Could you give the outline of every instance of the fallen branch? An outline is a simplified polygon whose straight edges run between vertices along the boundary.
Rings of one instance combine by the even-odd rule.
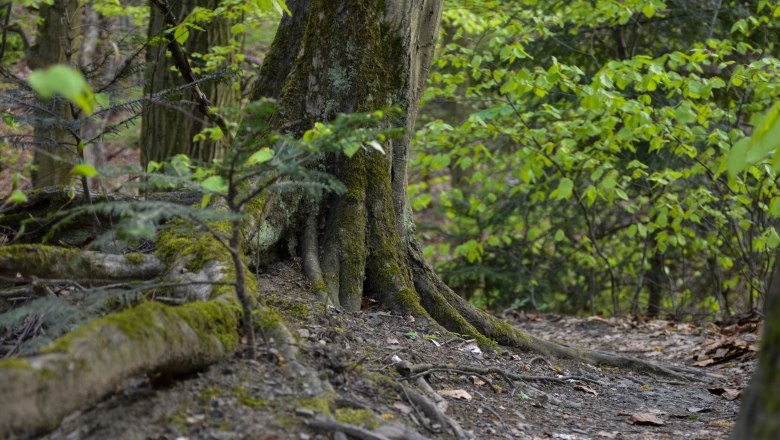
[[[412,405],[418,407],[430,420],[439,424],[442,428],[449,427],[455,437],[459,440],[466,440],[468,438],[460,426],[455,420],[448,416],[430,399],[411,388],[408,388],[399,382],[394,382],[396,389],[403,394]]]

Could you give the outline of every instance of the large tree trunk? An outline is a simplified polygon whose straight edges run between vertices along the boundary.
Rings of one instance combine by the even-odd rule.
[[[308,2],[308,10],[301,6],[302,2],[292,2],[295,10],[308,15],[289,22],[288,31],[277,35],[268,60],[279,64],[263,68],[275,74],[270,84],[279,84],[278,77],[286,78],[279,100],[281,125],[296,133],[301,133],[318,121],[333,119],[337,114],[379,110],[391,105],[400,107],[403,116],[389,118],[388,125],[406,128],[406,135],[387,141],[384,146],[386,153],[361,151],[352,158],[337,157],[328,159],[328,169],[346,184],[348,191],[344,196],[332,198],[313,214],[319,218],[316,231],[322,230],[316,240],[303,240],[317,257],[304,259],[322,267],[309,272],[324,275],[314,281],[326,288],[332,301],[348,309],[358,309],[364,292],[395,309],[406,309],[423,312],[416,295],[407,253],[414,236],[406,192],[406,168],[410,135],[413,131],[422,92],[437,38],[442,5],[441,0],[375,1],[317,1]],[[282,48],[295,47],[300,44],[299,55],[293,62],[273,56]],[[274,85],[268,90],[255,90],[259,96],[274,96],[280,86]]]
[[[194,141],[193,138],[209,125],[205,116],[199,112],[198,105],[192,97],[190,89],[183,89],[170,93],[177,88],[186,85],[180,73],[172,70],[174,63],[166,53],[168,48],[163,39],[160,44],[150,47],[147,53],[146,83],[143,93],[152,99],[143,115],[141,141],[141,159],[144,166],[150,161],[164,162],[177,154],[185,154],[200,161],[209,161],[222,155],[225,147],[224,142],[209,140]],[[229,32],[234,21],[224,18],[215,18],[205,27],[205,31],[190,30],[184,48],[189,56],[194,53],[208,54],[211,47],[227,45],[234,36]],[[231,81],[212,81],[206,82],[200,86],[214,108],[237,106],[240,100],[240,93],[233,88]],[[176,18],[180,23],[195,7],[216,8],[220,2],[216,0],[183,0],[169,3]],[[161,36],[166,26],[161,12],[152,5],[148,34],[149,39]],[[192,59],[193,68],[201,67],[204,63]]]
[[[79,158],[77,138],[66,130],[68,123],[74,119],[70,105],[61,99],[56,98],[39,103],[46,111],[38,114],[34,129],[34,141],[36,146],[32,176],[33,185],[37,188],[56,185],[67,185],[71,183],[70,171]],[[36,45],[32,48],[28,63],[31,68],[36,69],[44,68],[56,64],[69,64],[77,62],[81,45],[82,23],[83,11],[78,0],[65,0],[55,2],[50,5],[42,3],[39,11],[41,22],[38,31],[39,38]]]
[[[735,440],[767,440],[780,438],[780,251],[775,255],[775,266],[770,286],[766,298],[764,328],[759,356],[758,367],[752,379],[746,394],[742,399],[739,418],[731,438]]]
[[[689,371],[663,367],[647,362],[567,347],[537,339],[476,308],[446,286],[425,259],[416,239],[413,219],[407,193],[407,171],[408,151],[438,34],[443,0],[288,0],[294,10],[307,15],[284,23],[272,46],[268,60],[277,64],[264,66],[263,71],[273,73],[273,80],[261,79],[255,96],[275,96],[280,83],[278,126],[300,135],[316,122],[334,118],[339,113],[366,112],[394,106],[402,111],[386,119],[389,127],[404,129],[404,135],[387,140],[383,146],[385,153],[363,150],[348,159],[342,156],[326,158],[324,165],[347,186],[345,195],[327,198],[320,206],[307,206],[309,217],[301,232],[301,254],[306,275],[336,304],[350,310],[360,309],[362,296],[371,297],[389,309],[432,319],[453,332],[471,335],[485,345],[503,344],[512,347],[591,362],[674,375]],[[280,50],[295,57],[294,61],[273,55]],[[263,83],[275,88],[262,91]]]

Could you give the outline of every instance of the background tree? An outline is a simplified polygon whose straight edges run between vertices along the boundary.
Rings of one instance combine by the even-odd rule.
[[[39,118],[34,128],[33,141],[35,148],[32,178],[34,187],[41,187],[57,185],[67,185],[71,183],[71,170],[81,156],[76,138],[68,126],[68,122],[78,117],[78,110],[63,100],[54,99],[40,104],[49,116]],[[78,0],[65,0],[50,3],[41,3],[39,10],[40,21],[37,43],[33,46],[28,58],[28,65],[33,69],[46,67],[57,64],[78,65],[82,36],[83,9]]]
[[[150,98],[143,116],[141,139],[141,163],[146,164],[150,161],[163,162],[178,154],[185,154],[195,159],[207,162],[221,155],[225,147],[219,135],[213,137],[208,135],[195,139],[205,128],[210,127],[208,120],[198,110],[198,103],[191,99],[189,88],[182,88],[186,83],[170,58],[164,36],[167,25],[162,13],[152,5],[148,34],[151,45],[146,54],[147,64],[145,79],[144,94]],[[168,31],[175,33],[192,60],[192,68],[201,78],[221,74],[222,78],[205,81],[200,87],[214,108],[228,108],[237,106],[241,100],[240,91],[229,78],[233,73],[225,70],[232,69],[242,46],[243,32],[233,27],[241,21],[243,12],[222,6],[219,0],[188,0],[171,3],[171,10],[179,26]]]

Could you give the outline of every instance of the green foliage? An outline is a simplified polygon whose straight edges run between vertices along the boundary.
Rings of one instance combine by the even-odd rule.
[[[56,65],[43,70],[34,71],[29,75],[28,80],[29,85],[43,98],[50,98],[53,94],[58,94],[62,96],[72,103],[78,106],[88,115],[92,115],[98,104],[94,94],[81,73],[69,66],[65,65]]]
[[[776,153],[780,145],[780,102],[778,102],[765,114],[756,117],[756,122],[753,124],[754,130],[752,137],[742,139],[736,143],[730,152],[727,159],[728,169],[732,174],[736,174],[746,169],[746,167],[764,159],[771,153],[773,154],[772,167],[775,172],[780,171],[780,156]]]
[[[423,232],[432,241],[425,249],[449,283],[479,304],[613,313],[636,312],[655,290],[669,311],[682,316],[691,313],[729,312],[756,304],[755,297],[763,294],[773,248],[778,245],[775,221],[768,213],[778,193],[775,170],[760,163],[733,177],[725,175],[728,154],[754,162],[768,146],[767,141],[748,140],[751,133],[769,129],[755,118],[780,97],[778,46],[770,36],[778,32],[780,5],[767,1],[689,3],[636,0],[621,2],[572,1],[550,5],[533,1],[477,2],[451,1],[444,14],[445,34],[426,97],[427,126],[418,133],[415,169],[422,179],[410,187],[413,208],[430,212],[445,227],[443,236]]]

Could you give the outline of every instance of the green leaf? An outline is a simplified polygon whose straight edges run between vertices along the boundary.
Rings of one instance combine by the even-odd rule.
[[[207,208],[212,198],[212,194],[211,193],[207,193],[203,195],[201,202],[201,209],[203,209]]]
[[[11,195],[8,199],[8,202],[15,204],[18,204],[27,202],[28,200],[27,196],[22,191],[18,190],[14,190]]]
[[[368,142],[369,147],[370,146],[377,151],[383,154],[385,153],[385,152],[382,146],[377,142],[378,141],[372,140]]]
[[[205,189],[214,193],[223,194],[227,194],[228,187],[227,183],[223,177],[219,176],[211,176],[200,183],[200,186]]]
[[[189,29],[183,25],[179,25],[173,29],[173,33],[175,41],[182,46],[188,40],[189,36]]]
[[[154,161],[150,161],[147,165],[147,173],[153,173],[161,169],[162,165],[161,163]]]
[[[265,147],[252,154],[247,161],[247,165],[254,165],[261,164],[273,159],[275,153],[271,148]]]
[[[281,15],[283,15],[283,11],[287,13],[291,17],[291,13],[286,4],[284,0],[274,0],[274,6]]]
[[[771,227],[768,232],[766,246],[767,244],[767,249],[773,249],[777,248],[780,243],[780,237],[774,227]]]
[[[557,191],[556,198],[559,200],[564,200],[568,199],[572,196],[573,190],[573,181],[568,178],[563,178],[560,182]]]
[[[360,150],[362,146],[359,142],[353,142],[348,142],[344,143],[343,147],[343,151],[347,157],[351,157],[350,158]]]
[[[767,112],[764,115],[757,119],[754,125],[754,134],[749,138],[743,138],[737,142],[727,156],[727,164],[729,170],[733,175],[745,169],[748,165],[761,160],[771,153],[775,153],[773,164],[774,170],[780,170],[780,155],[777,151],[780,146],[780,102],[778,102]]]
[[[97,175],[98,173],[96,169],[90,165],[86,164],[80,164],[75,166],[71,171],[71,174],[78,176],[85,177],[92,177]]]
[[[55,94],[59,94],[82,109],[87,115],[91,115],[95,110],[97,102],[95,96],[80,72],[66,65],[55,65],[45,70],[36,70],[31,73],[28,78],[28,83],[41,97],[45,99],[49,98]]]

